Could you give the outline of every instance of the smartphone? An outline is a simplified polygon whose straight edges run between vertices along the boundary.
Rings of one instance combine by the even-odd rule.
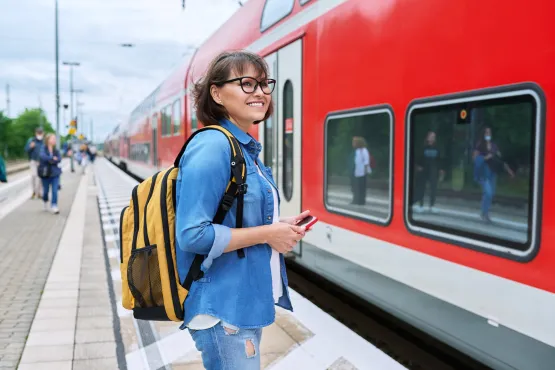
[[[307,231],[318,221],[318,218],[314,216],[310,215],[306,217],[297,224],[297,226],[305,226]]]

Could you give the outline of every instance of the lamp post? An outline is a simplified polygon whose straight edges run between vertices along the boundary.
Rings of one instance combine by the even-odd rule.
[[[56,103],[55,101],[56,107],[56,129],[57,149],[60,150],[60,133],[59,106],[60,108],[59,99],[59,50],[58,27],[58,0],[55,0],[55,48],[56,70]]]
[[[75,90],[73,88],[73,67],[78,66],[80,66],[80,63],[76,62],[70,62],[64,61],[62,65],[66,65],[70,67],[70,121],[76,118],[73,116],[74,110],[74,100],[73,98]],[[71,138],[69,142],[69,146],[72,151],[72,155],[70,157],[71,172],[74,172],[73,149],[73,135],[71,135]]]
[[[75,91],[73,87],[73,67],[81,66],[79,62],[70,62],[64,61],[62,65],[66,65],[70,67],[70,116],[71,114],[70,119],[74,119],[75,118],[73,114],[74,112],[74,98],[73,98]]]

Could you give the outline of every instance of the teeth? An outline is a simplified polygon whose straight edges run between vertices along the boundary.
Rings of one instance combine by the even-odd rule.
[[[263,106],[263,103],[248,103],[249,106]]]

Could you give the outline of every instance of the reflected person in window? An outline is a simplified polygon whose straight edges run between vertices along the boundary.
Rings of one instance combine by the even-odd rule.
[[[354,149],[353,157],[354,165],[353,172],[351,176],[351,187],[353,194],[353,199],[351,204],[360,205],[364,205],[366,202],[366,193],[367,175],[372,172],[370,165],[370,154],[367,148],[366,140],[362,137],[356,135],[352,140],[352,145]]]
[[[488,223],[492,223],[489,214],[493,198],[495,194],[498,174],[505,170],[512,178],[515,176],[513,171],[501,158],[501,153],[496,143],[492,141],[492,131],[490,127],[485,127],[482,135],[477,144],[473,155],[474,159],[474,178],[482,187],[481,215],[482,220]]]
[[[441,167],[442,158],[442,154],[436,143],[436,133],[433,131],[429,131],[427,135],[423,148],[419,151],[416,157],[416,197],[415,201],[418,203],[414,209],[417,212],[422,212],[424,209],[424,195],[425,197],[427,183],[430,183],[430,194],[428,211],[434,213],[438,213],[434,206],[435,205],[438,180],[442,182],[444,175],[444,171]]]

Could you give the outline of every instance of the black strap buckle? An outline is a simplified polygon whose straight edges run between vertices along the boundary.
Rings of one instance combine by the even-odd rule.
[[[237,194],[239,195],[243,195],[247,193],[248,185],[247,183],[242,183],[244,184],[238,185]]]

